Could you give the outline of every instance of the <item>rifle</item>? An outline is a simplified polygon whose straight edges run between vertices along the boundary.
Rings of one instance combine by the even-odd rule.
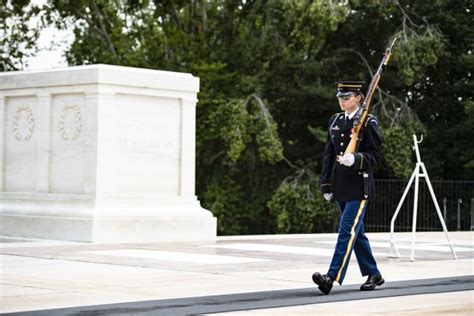
[[[367,94],[362,104],[359,108],[355,116],[354,121],[353,127],[351,131],[352,136],[350,141],[346,149],[344,154],[352,154],[356,152],[359,144],[359,136],[365,123],[367,119],[369,109],[371,100],[380,79],[383,67],[387,65],[390,57],[391,51],[395,42],[397,39],[396,37],[392,42],[389,47],[387,47],[386,51],[381,63],[378,68],[371,81],[367,91]],[[341,157],[342,156],[338,156],[338,162]]]

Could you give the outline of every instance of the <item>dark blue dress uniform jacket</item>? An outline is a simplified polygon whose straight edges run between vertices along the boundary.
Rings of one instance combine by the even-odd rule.
[[[353,126],[353,119],[345,123],[345,117],[344,112],[333,115],[329,121],[328,136],[324,154],[320,179],[320,185],[323,193],[333,193],[335,200],[341,202],[345,201],[369,199],[373,200],[375,197],[375,191],[373,175],[373,169],[381,157],[381,152],[382,136],[379,128],[377,119],[371,114],[367,119],[365,125],[361,133],[362,135],[357,152],[355,154],[355,163],[350,167],[341,164],[336,161],[336,156],[344,154],[345,150],[348,145],[351,138],[351,129]],[[363,177],[364,173],[368,173],[367,186],[365,189]]]

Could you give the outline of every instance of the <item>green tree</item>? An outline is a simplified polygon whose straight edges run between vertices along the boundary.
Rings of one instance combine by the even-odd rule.
[[[436,1],[432,4],[413,1],[413,9],[430,24],[436,26],[442,37],[444,50],[434,65],[428,68],[422,79],[410,86],[413,107],[426,128],[425,140],[421,145],[422,156],[432,178],[445,179],[463,179],[470,180],[474,179],[474,170],[471,162],[474,155],[474,129],[472,129],[472,111],[473,83],[472,76],[474,61],[472,53],[474,46],[474,33],[471,26],[472,14],[474,7],[473,1]]]
[[[31,4],[29,0],[18,0],[14,1],[8,0],[0,0],[0,71],[19,70],[26,66],[25,62],[27,57],[34,55],[37,51],[36,42],[39,37],[41,29],[40,10],[39,6]]]

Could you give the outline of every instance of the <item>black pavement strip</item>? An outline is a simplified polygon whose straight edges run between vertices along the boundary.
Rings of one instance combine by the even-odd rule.
[[[213,313],[283,307],[345,301],[392,297],[410,295],[474,290],[474,276],[467,276],[388,282],[381,287],[373,291],[360,291],[358,285],[339,286],[335,284],[330,295],[324,295],[315,287],[295,289],[233,294],[195,297],[135,302],[56,309],[2,314],[3,315],[40,316],[71,315],[89,316],[102,315],[194,315]]]

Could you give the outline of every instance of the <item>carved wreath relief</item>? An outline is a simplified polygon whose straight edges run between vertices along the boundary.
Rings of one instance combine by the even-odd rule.
[[[82,128],[82,120],[80,108],[78,105],[69,105],[67,106],[63,106],[60,116],[58,126],[59,133],[61,137],[64,141],[70,141],[68,140],[74,141],[78,138],[81,132]]]
[[[32,110],[30,106],[24,106],[22,107],[17,107],[16,111],[14,115],[12,127],[13,134],[15,139],[19,141],[27,141],[31,139],[34,129],[35,125],[34,118]]]

